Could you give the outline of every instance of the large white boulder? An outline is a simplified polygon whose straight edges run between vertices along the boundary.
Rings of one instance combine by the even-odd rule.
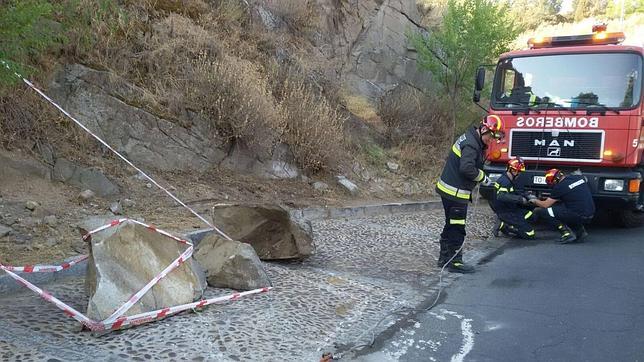
[[[187,246],[146,227],[126,220],[121,224],[92,235],[90,256],[86,281],[86,289],[89,297],[87,316],[95,320],[102,320],[106,318],[176,259],[186,250]],[[125,315],[127,316],[181,304],[189,303],[201,298],[206,287],[203,272],[191,257],[183,264],[171,272],[142,297]]]

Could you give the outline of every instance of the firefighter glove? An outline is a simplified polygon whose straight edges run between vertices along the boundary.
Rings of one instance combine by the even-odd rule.
[[[491,186],[493,183],[490,178],[486,175],[485,175],[483,180],[481,182],[482,185],[485,186]]]

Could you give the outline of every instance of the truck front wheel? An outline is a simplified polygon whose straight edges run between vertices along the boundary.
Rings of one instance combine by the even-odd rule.
[[[619,226],[626,228],[632,228],[642,226],[644,225],[644,213],[632,210],[616,210],[616,219]]]

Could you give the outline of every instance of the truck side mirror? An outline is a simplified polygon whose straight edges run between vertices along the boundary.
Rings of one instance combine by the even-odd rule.
[[[479,92],[484,89],[485,77],[485,68],[483,67],[478,67],[476,75],[475,84],[475,90]]]
[[[484,86],[485,80],[485,68],[480,66],[477,70],[475,81],[475,88],[473,96],[473,100],[476,104],[480,101],[480,94]]]

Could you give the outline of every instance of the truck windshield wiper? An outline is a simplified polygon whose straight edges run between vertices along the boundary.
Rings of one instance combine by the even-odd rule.
[[[495,104],[500,105],[514,105],[521,106],[521,108],[514,108],[510,107],[506,108],[512,110],[513,114],[516,114],[525,113],[527,116],[531,110],[538,114],[541,111],[531,108],[528,104],[519,102],[503,101],[496,101]]]
[[[558,109],[560,110],[562,109],[567,110],[574,114],[576,114],[576,110],[573,109],[569,107],[564,106],[560,104],[552,102],[541,102],[536,105],[538,106],[547,106],[544,108],[539,108],[542,110]]]
[[[586,106],[585,110],[586,110],[587,115],[591,115],[593,113],[599,113],[603,115],[608,111],[614,112],[614,113],[619,115],[620,111],[612,107],[608,107],[604,105],[592,103],[583,102],[579,102],[578,105],[584,105]]]

